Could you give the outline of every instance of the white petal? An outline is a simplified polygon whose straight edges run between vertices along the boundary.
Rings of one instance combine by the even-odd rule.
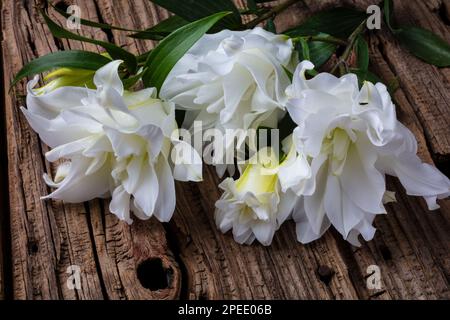
[[[114,152],[115,156],[119,158],[122,158],[133,155],[138,156],[142,155],[146,150],[146,141],[142,139],[139,135],[131,134],[125,134],[117,130],[111,128],[105,127],[104,130],[110,141]]]
[[[277,219],[277,223],[278,227],[285,221],[289,218],[297,201],[298,198],[299,197],[292,192],[288,191],[286,192],[281,194],[280,196],[280,200],[278,206]]]
[[[304,60],[297,66],[295,71],[293,75],[292,85],[287,88],[286,92],[289,97],[293,97],[297,96],[297,94],[303,90],[308,88],[308,85],[306,83],[305,74],[306,70],[310,70],[314,68],[314,66],[310,61],[306,60]]]
[[[327,179],[325,192],[323,201],[324,205],[324,209],[326,212],[327,216],[334,227],[342,234],[346,234],[344,224],[349,220],[353,220],[352,215],[345,212],[346,215],[344,217],[344,212],[341,187],[339,181],[337,177],[333,175],[329,175]],[[351,225],[350,228],[355,225]],[[317,229],[314,230],[317,232]]]
[[[132,157],[128,162],[123,170],[126,170],[126,178],[120,180],[125,189],[128,193],[133,194],[136,190],[140,181],[141,177],[141,171],[143,164],[144,160],[142,156],[140,157]]]
[[[171,218],[175,210],[176,200],[174,180],[171,171],[170,167],[166,159],[161,155],[156,163],[155,168],[158,177],[159,191],[154,213],[158,220],[162,222],[168,222]]]
[[[28,110],[33,113],[42,117],[49,119],[56,117],[61,111],[70,109],[74,107],[81,106],[81,100],[87,97],[89,93],[95,92],[92,90],[80,87],[61,87],[45,94],[38,95],[34,92],[33,87],[37,82],[38,78],[37,76],[27,84],[27,95],[26,102]]]
[[[69,173],[59,185],[55,191],[42,198],[46,199],[50,198],[55,199],[62,200],[66,202],[75,203],[87,201],[102,196],[109,191],[109,175],[110,169],[107,165],[92,174],[86,175],[85,173],[90,163],[90,159],[83,157],[77,157],[72,159]]]
[[[86,148],[90,146],[95,142],[96,138],[95,136],[86,136],[88,137],[64,144],[58,146],[47,152],[45,155],[48,161],[53,162],[61,158],[67,158],[73,155],[77,154],[81,154]]]
[[[71,142],[78,139],[83,138],[91,134],[82,128],[78,127],[68,126],[66,122],[60,117],[50,120],[33,113],[22,107],[21,109],[28,121],[33,130],[37,132],[44,143],[51,147],[54,147]]]
[[[317,234],[312,227],[306,214],[304,206],[304,201],[303,197],[299,197],[294,207],[293,218],[296,223],[296,228],[297,240],[302,243],[305,244],[315,240],[321,237],[329,227],[330,223],[327,217],[324,218]]]
[[[267,222],[259,221],[252,225],[252,229],[253,233],[258,241],[265,246],[267,246],[271,244],[275,231],[275,227],[273,223],[270,221]]]
[[[70,172],[71,162],[69,161],[61,163],[57,168],[57,171],[53,180],[52,180],[48,174],[44,174],[43,176],[44,180],[49,187],[56,188],[60,186],[65,177],[66,178],[69,174]]]
[[[383,196],[386,189],[384,177],[374,166],[377,156],[374,149],[370,147],[370,142],[360,139],[355,147],[353,144],[349,149],[344,169],[340,178],[343,190],[352,200],[356,204],[365,211],[373,213],[382,213],[384,210],[382,203]]]
[[[278,177],[282,187],[282,191],[285,192],[289,188],[293,188],[299,196],[303,192],[304,180],[305,180],[311,177],[311,169],[307,161],[304,156],[298,154],[292,162],[286,165],[282,165],[278,173]]]
[[[144,212],[147,217],[153,216],[156,203],[159,193],[159,187],[158,178],[155,171],[154,167],[146,161],[144,161],[141,171],[140,175],[141,175],[139,182],[133,194],[135,201],[136,206],[140,208]]]
[[[172,155],[171,159],[174,164],[173,175],[176,180],[183,181],[202,181],[202,161],[199,154],[197,152],[191,145],[184,141],[178,140],[173,140],[173,148],[171,154]]]
[[[130,217],[130,194],[121,186],[119,186],[113,190],[112,199],[110,203],[109,210],[117,216],[121,220],[125,221],[129,224],[131,224],[132,220]]]
[[[115,60],[110,62],[96,71],[93,81],[97,88],[104,88],[108,87],[112,88],[116,91],[121,95],[123,94],[123,86],[122,82],[118,73],[118,69],[120,65],[123,61],[121,60]]]
[[[319,234],[322,226],[325,215],[324,201],[324,197],[327,179],[327,165],[322,165],[316,169],[316,164],[314,163],[321,160],[317,158],[313,160],[312,165],[313,174],[315,182],[315,190],[313,194],[309,196],[304,196],[304,202],[305,212],[312,229],[314,233]]]
[[[235,116],[236,110],[244,94],[247,90],[251,83],[251,78],[248,73],[243,70],[239,67],[235,67],[231,73],[225,78],[223,82],[224,98],[225,108],[221,111],[220,116],[221,122],[224,123],[228,122],[231,118]]]
[[[391,159],[391,165],[396,175],[406,190],[407,194],[415,196],[423,196],[427,202],[428,207],[431,211],[439,208],[436,202],[436,198],[442,198],[450,196],[450,180],[435,167],[422,162],[415,154],[406,154],[398,159]]]

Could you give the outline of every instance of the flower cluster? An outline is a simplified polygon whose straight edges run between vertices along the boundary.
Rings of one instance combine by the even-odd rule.
[[[59,165],[54,178],[44,175],[45,182],[56,190],[44,198],[60,199],[69,202],[83,202],[98,197],[112,196],[109,210],[122,220],[131,223],[130,210],[140,219],[147,219],[154,215],[161,221],[169,221],[175,209],[175,194],[174,179],[185,181],[200,181],[202,176],[201,161],[200,157],[190,145],[180,140],[173,134],[177,127],[175,119],[174,104],[157,99],[153,87],[134,92],[126,92],[117,71],[121,61],[112,61],[97,71],[92,78],[97,90],[80,87],[64,86],[48,91],[33,89],[37,82],[37,77],[28,84],[27,109],[21,108],[31,126],[51,149],[45,156],[51,162],[64,159]],[[170,154],[181,155],[173,160]],[[184,152],[170,152],[173,149]]]
[[[185,110],[183,128],[192,131],[194,122],[202,121],[202,129],[216,129],[228,136],[228,131],[278,127],[282,118],[289,116],[296,128],[281,140],[282,150],[277,150],[276,145],[262,146],[243,163],[237,164],[241,175],[236,179],[227,176],[219,186],[224,192],[217,202],[215,216],[217,226],[223,233],[231,230],[236,242],[249,244],[256,240],[265,246],[270,244],[277,229],[290,217],[295,221],[298,241],[304,244],[317,239],[332,225],[350,244],[359,245],[360,234],[366,241],[373,238],[375,230],[372,224],[376,214],[386,214],[384,203],[392,200],[392,193],[386,189],[385,176],[397,176],[409,195],[424,197],[430,210],[438,208],[436,200],[450,195],[450,180],[433,166],[421,162],[417,155],[417,143],[412,133],[396,119],[395,107],[385,85],[366,81],[360,88],[356,74],[350,73],[337,77],[327,72],[308,78],[305,73],[315,67],[308,61],[297,62],[291,38],[257,28],[244,31],[224,31],[203,36],[177,63],[166,78],[158,98],[154,87],[131,92],[125,90],[118,71],[121,61],[113,60],[94,73],[81,70],[62,70],[52,73],[53,81],[41,88],[36,89],[37,77],[28,84],[27,107],[22,109],[31,126],[51,149],[45,157],[52,162],[62,159],[53,178],[44,174],[45,182],[55,190],[46,197],[71,202],[82,202],[98,197],[111,197],[110,210],[120,219],[132,223],[131,212],[141,220],[154,216],[161,221],[169,221],[174,211],[176,202],[174,180],[199,181],[202,177],[202,152],[180,137],[174,110]],[[221,162],[223,153],[215,150],[214,162],[220,174],[236,164]],[[223,141],[224,149],[238,149],[251,143],[243,139]],[[90,85],[77,86],[79,80]]]
[[[287,100],[285,91],[290,82],[288,75],[285,71],[294,72],[296,57],[293,53],[293,46],[292,41],[288,36],[274,34],[258,27],[254,29],[235,32],[227,30],[214,34],[204,36],[182,57],[169,74],[161,90],[161,97],[174,102],[180,108],[187,111],[184,126],[191,128],[194,121],[201,121],[203,129],[215,128],[224,133],[223,144],[226,152],[229,148],[234,148],[232,138],[238,129],[243,136],[248,129],[264,126],[275,128],[285,112],[284,106]],[[223,157],[217,156],[213,159],[213,164],[217,166],[219,175],[223,175],[226,166],[222,166]],[[243,139],[238,139],[238,149],[243,143]]]

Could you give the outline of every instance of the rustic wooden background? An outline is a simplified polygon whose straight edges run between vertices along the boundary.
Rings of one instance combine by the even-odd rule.
[[[378,230],[373,241],[356,248],[346,243],[335,231],[328,231],[321,240],[303,246],[295,240],[295,230],[293,222],[285,223],[269,248],[260,245],[242,246],[234,242],[230,234],[223,235],[216,230],[213,218],[214,204],[220,195],[217,186],[219,180],[211,168],[205,168],[204,183],[177,183],[177,210],[170,224],[162,224],[153,219],[147,222],[136,221],[130,226],[117,220],[108,210],[108,201],[97,200],[75,206],[55,201],[42,202],[39,197],[49,192],[41,177],[44,172],[55,169],[42,157],[47,148],[30,128],[18,108],[23,102],[24,82],[12,94],[8,93],[9,84],[14,74],[27,62],[46,53],[68,48],[98,51],[98,47],[78,42],[54,39],[37,12],[42,0],[3,0],[1,6],[3,89],[4,107],[0,115],[0,233],[0,298],[31,299],[213,299],[221,298],[274,299],[449,299],[450,257],[450,200],[440,201],[441,210],[429,213],[422,199],[407,197],[397,180],[389,178],[389,188],[397,192],[398,203],[388,204],[388,215],[376,217],[375,224]],[[450,147],[450,68],[439,69],[410,56],[386,30],[370,33],[371,69],[387,83],[397,78],[401,86],[395,93],[398,116],[415,134],[419,142],[421,158],[449,173]],[[79,0],[65,2],[80,5],[83,18],[134,28],[148,27],[167,17],[168,13],[146,0]],[[450,42],[450,4],[448,0],[395,0],[395,14],[398,22],[422,26],[431,30]],[[278,29],[282,30],[299,22],[316,11],[341,5],[354,6],[365,9],[371,2],[366,0],[322,1],[305,0],[290,8],[276,20]],[[142,52],[152,47],[153,43],[129,39],[123,32],[107,31],[82,27],[81,34],[123,45],[133,52]],[[381,267],[382,287],[379,291],[366,288],[367,267],[373,263]],[[81,266],[82,290],[69,290],[66,285],[69,265]]]

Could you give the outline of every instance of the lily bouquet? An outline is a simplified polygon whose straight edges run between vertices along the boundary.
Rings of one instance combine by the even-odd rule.
[[[370,18],[365,12],[342,8],[319,13],[297,26],[281,34],[276,33],[273,16],[298,1],[288,0],[274,7],[267,6],[263,1],[248,0],[246,9],[239,9],[229,0],[203,0],[192,3],[172,1],[153,1],[175,14],[154,27],[130,34],[133,38],[159,40],[159,44],[149,52],[137,56],[113,44],[83,37],[58,25],[42,10],[42,14],[53,36],[94,43],[107,50],[104,54],[82,51],[65,51],[53,53],[33,60],[18,73],[13,84],[25,77],[50,70],[39,88],[37,76],[27,84],[26,106],[22,110],[30,125],[51,149],[46,154],[47,161],[59,163],[54,175],[44,174],[44,180],[53,191],[42,198],[77,203],[100,197],[111,198],[109,209],[120,219],[132,224],[133,218],[147,219],[153,216],[164,223],[171,220],[176,204],[174,181],[201,181],[203,163],[214,165],[219,175],[229,174],[219,186],[224,192],[216,204],[215,220],[222,233],[231,230],[235,240],[250,245],[255,239],[264,245],[269,245],[277,229],[290,217],[295,221],[298,241],[305,243],[318,239],[331,225],[351,244],[358,245],[360,234],[367,241],[373,238],[375,230],[372,224],[376,214],[386,214],[384,203],[395,200],[394,193],[386,190],[385,175],[397,176],[409,195],[424,197],[430,211],[438,208],[436,200],[450,195],[450,180],[433,166],[422,162],[417,155],[417,142],[411,131],[398,121],[390,92],[396,88],[387,88],[369,69],[369,49],[364,37]],[[450,66],[449,44],[425,29],[392,26],[392,2],[386,0],[382,5],[387,27],[418,57],[438,66]],[[86,26],[127,31],[131,30],[80,19],[79,23]],[[240,18],[246,15],[256,18],[245,25]],[[316,71],[327,62],[329,73]],[[52,7],[57,13],[68,16],[67,12],[58,7]],[[339,20],[344,22],[335,27],[333,23]]]

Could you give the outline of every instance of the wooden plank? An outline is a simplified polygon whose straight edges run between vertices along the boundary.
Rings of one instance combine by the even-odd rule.
[[[450,261],[449,256],[449,224],[450,200],[440,201],[442,209],[435,213],[428,213],[423,200],[405,196],[402,187],[393,179],[389,179],[389,188],[397,193],[398,202],[388,206],[388,215],[377,217],[375,224],[379,228],[374,240],[356,249],[345,242],[336,231],[327,232],[323,238],[311,244],[301,245],[295,239],[294,223],[290,221],[283,225],[269,248],[260,245],[244,246],[235,243],[230,234],[223,235],[216,229],[213,217],[214,204],[220,195],[217,185],[219,181],[213,168],[206,167],[203,183],[177,183],[177,209],[173,220],[168,224],[162,224],[153,219],[149,221],[135,221],[131,226],[119,221],[108,210],[108,201],[96,200],[85,204],[69,205],[56,201],[42,202],[38,197],[49,192],[41,178],[43,172],[54,170],[54,166],[45,161],[43,154],[47,149],[29,127],[17,107],[24,103],[17,94],[5,96],[10,213],[2,230],[9,230],[11,242],[11,260],[12,288],[5,288],[17,299],[172,299],[176,298],[205,299],[223,298],[336,299],[449,298]],[[448,154],[448,69],[439,69],[428,65],[411,56],[385,31],[370,34],[371,67],[386,83],[398,75],[401,87],[395,95],[399,117],[417,136],[421,158],[429,162],[445,160]],[[98,51],[99,47],[66,40],[55,40],[44,25],[35,8],[39,1],[24,2],[2,1],[1,21],[4,37],[2,44],[5,83],[9,83],[13,74],[26,62],[37,56],[64,48],[81,48]],[[83,18],[139,29],[148,27],[167,17],[168,13],[146,0],[80,0],[74,2],[80,6]],[[442,2],[438,1],[425,5],[415,0],[413,5],[395,7],[399,21],[413,21],[448,38],[448,27],[437,17],[436,8],[441,8]],[[308,0],[294,6],[276,19],[278,29],[283,30],[298,23],[316,11],[342,4],[365,8],[367,0],[329,0],[319,2]],[[114,42],[134,52],[141,53],[155,45],[150,41],[135,41],[119,31],[106,32],[83,26],[79,32],[84,35]],[[371,290],[366,287],[367,267],[374,264],[381,268],[382,286],[381,290]],[[82,290],[71,290],[66,286],[67,268],[71,265],[81,266]],[[16,93],[24,92],[22,83]],[[0,299],[3,284],[0,279]]]
[[[7,158],[7,151],[6,128],[5,117],[0,115],[0,169],[0,194],[0,267],[0,300],[5,299],[5,280],[6,282],[5,271],[7,262],[7,258],[9,254],[7,251],[8,245],[7,246],[9,235],[9,229],[7,228],[9,216],[8,189],[8,181],[6,172],[8,163]],[[3,77],[0,77],[0,96],[2,99],[1,106],[2,104],[1,113],[4,116],[4,96],[5,98]],[[2,54],[0,51],[0,73],[3,74],[3,63]],[[0,41],[3,37],[3,34],[0,35]],[[0,26],[2,19],[0,15]]]
[[[20,299],[39,298],[89,299],[94,298],[175,298],[179,291],[179,271],[168,250],[162,225],[154,222],[137,223],[130,227],[119,222],[107,211],[108,202],[93,201],[88,204],[68,205],[56,201],[42,202],[38,197],[49,192],[42,180],[42,173],[53,168],[43,159],[42,154],[46,149],[30,129],[25,119],[18,111],[18,106],[22,104],[14,95],[7,97],[6,106],[7,129],[9,133],[8,156],[10,163],[17,164],[9,168],[10,189],[12,249],[13,279],[13,296]],[[9,83],[13,74],[17,72],[23,64],[33,58],[58,49],[58,45],[67,48],[85,48],[91,50],[98,50],[95,46],[82,44],[71,41],[55,41],[42,22],[35,8],[36,3],[28,2],[24,6],[20,3],[10,1],[3,3],[2,13],[5,38],[2,46],[5,59],[5,82]],[[161,259],[163,269],[172,272],[171,282],[166,290],[152,291],[142,286],[137,274],[137,266],[150,259]],[[70,265],[80,265],[82,289],[75,291],[67,288],[66,281],[69,275],[65,272]],[[81,12],[88,15],[88,19],[98,20],[95,3],[91,1],[78,1]],[[87,28],[82,28],[81,33],[87,36],[108,40],[106,34]],[[143,268],[143,278],[149,270]]]
[[[383,44],[385,60],[392,66],[394,72],[400,81],[403,89],[407,94],[408,99],[423,126],[425,136],[430,146],[430,150],[437,160],[448,164],[450,160],[450,68],[438,68],[430,65],[410,55],[403,54],[404,50],[398,46],[397,42],[385,37]],[[433,31],[450,43],[450,30],[448,25],[443,22],[438,10],[432,11],[424,2],[415,0],[410,2],[395,1],[395,11],[398,24],[419,26]]]

